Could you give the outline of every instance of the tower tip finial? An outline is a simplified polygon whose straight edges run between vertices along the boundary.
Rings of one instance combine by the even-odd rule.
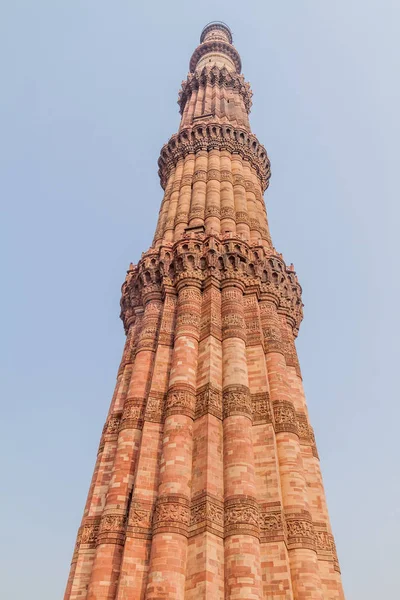
[[[202,31],[200,38],[200,43],[203,43],[208,35],[212,32],[223,32],[225,38],[226,37],[230,44],[233,42],[232,33],[230,29],[227,24],[221,21],[212,21],[205,26]]]

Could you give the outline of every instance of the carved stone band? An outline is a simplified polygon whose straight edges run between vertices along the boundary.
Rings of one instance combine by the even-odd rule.
[[[190,534],[191,536],[208,531],[220,537],[224,538],[224,505],[221,500],[207,493],[204,493],[192,500],[191,513]]]
[[[313,550],[316,550],[315,534],[312,519],[310,513],[304,510],[304,511],[293,513],[286,513],[286,522],[288,546],[289,549],[298,548],[305,548]]]
[[[260,527],[260,542],[264,543],[280,541],[285,541],[286,538],[285,533],[285,523],[280,502],[275,502],[273,503],[265,504],[260,506],[259,529]]]
[[[296,413],[294,407],[292,403],[287,401],[273,401],[273,409],[275,425],[275,433],[286,432],[290,432],[298,435],[297,421],[296,417]]]
[[[252,420],[252,403],[250,393],[248,387],[241,385],[232,385],[224,388],[223,393],[223,418],[225,419],[231,416],[236,415],[245,416]]]
[[[154,509],[154,503],[149,502],[133,500],[131,504],[130,508],[126,533],[127,537],[133,537],[141,539],[150,539],[152,534],[152,521]]]
[[[187,537],[189,532],[190,518],[190,504],[187,497],[179,495],[171,495],[167,496],[160,496],[157,500],[153,521],[153,533],[162,532],[171,532],[180,533]]]
[[[162,423],[164,414],[164,407],[166,396],[163,392],[159,392],[151,391],[146,404],[144,419],[145,421],[157,423]]]
[[[125,402],[119,429],[121,431],[125,429],[143,429],[145,399],[141,398],[128,398]]]
[[[189,385],[181,383],[177,383],[170,388],[167,396],[165,413],[166,417],[176,414],[185,415],[194,420],[196,401],[196,389]]]
[[[173,136],[167,144],[163,146],[158,163],[161,186],[165,189],[169,178],[179,160],[183,159],[189,154],[201,151],[208,151],[216,148],[238,154],[254,168],[265,191],[268,186],[270,175],[270,163],[265,149],[253,134],[247,131],[236,129],[230,125],[222,125],[218,123],[210,123],[206,125],[197,125],[183,130]]]
[[[112,414],[111,414],[107,420],[103,428],[103,435],[113,435],[118,434],[122,414],[121,412],[117,412]]]
[[[247,496],[236,496],[225,500],[225,537],[232,535],[249,535],[259,537],[259,508],[255,499]]]
[[[124,545],[125,539],[126,519],[126,515],[122,514],[107,514],[102,516],[97,538],[97,544],[109,544]]]
[[[196,397],[196,403],[195,418],[197,419],[206,414],[211,414],[221,420],[222,420],[222,391],[211,384],[207,384],[198,389]]]
[[[76,562],[80,548],[85,549],[94,549],[96,546],[97,538],[100,525],[101,517],[86,517],[83,524],[79,529],[77,537],[73,555],[72,562]]]
[[[272,423],[272,411],[270,401],[269,392],[263,392],[261,393],[251,394],[251,398],[253,419],[253,424],[256,425],[268,423]]]

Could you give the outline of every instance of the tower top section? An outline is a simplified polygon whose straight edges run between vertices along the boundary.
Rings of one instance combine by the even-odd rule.
[[[230,29],[224,22],[220,21],[212,21],[205,26],[202,31],[200,38],[200,44],[210,39],[220,39],[226,41],[231,44],[233,43],[232,33]]]
[[[230,28],[224,23],[220,21],[215,21],[206,25],[203,30],[200,37],[200,44],[196,49],[193,54],[190,61],[190,72],[193,73],[198,71],[207,66],[211,67],[216,66],[220,68],[225,67],[229,72],[241,73],[241,60],[239,54],[233,45],[232,40],[232,34]]]

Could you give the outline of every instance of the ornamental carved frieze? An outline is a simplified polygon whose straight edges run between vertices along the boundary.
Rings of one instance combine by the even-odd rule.
[[[253,424],[256,425],[268,423],[272,423],[272,411],[270,401],[270,397],[268,392],[257,393],[251,394],[252,411],[253,419]]]
[[[102,516],[97,537],[97,544],[103,543],[123,545],[125,540],[125,533],[127,520],[125,514],[107,514]]]
[[[319,456],[316,443],[314,431],[311,425],[309,425],[309,432],[311,444],[312,452],[313,456],[319,460]]]
[[[170,495],[168,496],[160,496],[157,500],[153,520],[153,533],[160,532],[175,532],[188,536],[191,515],[190,514],[190,503],[187,497],[179,495]]]
[[[263,543],[281,541],[285,540],[285,522],[281,506],[279,502],[267,504],[260,506],[259,520],[260,540]]]
[[[127,527],[126,532],[127,537],[134,537],[143,539],[150,539],[152,531],[152,525],[154,506],[151,502],[133,500],[131,504],[129,512]]]
[[[146,405],[144,416],[144,420],[150,422],[158,423],[162,423],[164,418],[164,407],[166,399],[166,394],[159,392],[151,391],[148,398]]]
[[[289,549],[296,548],[305,548],[313,550],[316,550],[315,532],[311,516],[308,511],[303,510],[303,511],[296,513],[286,513],[285,517],[287,532],[287,543]]]
[[[325,523],[314,522],[313,526],[314,526],[315,539],[316,549],[318,556],[318,560],[325,560],[333,562],[334,558],[333,557],[333,537]]]
[[[281,333],[281,322],[276,310],[281,310],[296,335],[302,319],[301,289],[294,271],[286,266],[280,255],[273,254],[261,246],[251,246],[238,237],[225,236],[221,237],[189,233],[176,243],[162,246],[143,254],[139,263],[130,269],[130,277],[122,285],[121,315],[127,332],[132,325],[133,347],[137,338],[136,352],[139,345],[153,349],[158,334],[164,335],[163,340],[171,343],[171,336],[174,330],[175,306],[168,309],[158,298],[161,293],[180,290],[178,304],[182,303],[184,293],[192,294],[192,299],[188,298],[189,305],[182,311],[178,310],[177,330],[187,331],[197,336],[200,324],[201,290],[211,278],[218,287],[229,281],[240,287],[270,299],[259,303],[262,331],[266,351],[286,353]],[[223,312],[223,327],[225,331],[246,339],[246,329],[245,324],[238,312],[230,310]],[[158,295],[154,300],[155,311],[146,312],[149,294]],[[258,333],[254,330],[254,337],[259,339]]]
[[[223,409],[223,417],[224,419],[234,415],[246,416],[252,420],[252,402],[250,393],[248,387],[241,385],[231,385],[224,388],[222,397]]]
[[[225,512],[224,516],[225,536],[235,535],[239,534],[259,537],[259,508],[256,500],[247,496],[236,496],[225,500]]]
[[[103,435],[113,435],[118,434],[119,429],[122,415],[121,411],[110,415],[105,424],[103,428]]]
[[[340,568],[339,562],[337,554],[336,545],[333,536],[331,536],[331,545],[333,558],[334,570],[340,574],[341,573]]]
[[[222,419],[222,391],[211,384],[207,384],[197,389],[196,400],[195,418],[197,419],[206,414],[211,414],[220,419]]]
[[[190,72],[194,72],[197,64],[202,57],[203,56],[211,52],[216,52],[226,54],[231,60],[235,66],[237,74],[241,72],[241,61],[239,53],[234,46],[219,38],[206,40],[196,48],[190,60]]]
[[[241,74],[229,71],[226,67],[219,67],[215,65],[211,67],[206,66],[202,69],[193,73],[189,73],[187,79],[182,84],[178,99],[178,103],[180,108],[180,113],[183,114],[184,109],[193,92],[200,88],[204,88],[208,86],[218,86],[238,92],[243,100],[246,111],[249,115],[252,104],[252,92],[250,86]]]
[[[77,559],[78,553],[80,548],[91,549],[95,549],[100,525],[101,517],[86,517],[83,524],[79,529],[74,550],[73,558],[73,562]]]
[[[287,401],[273,401],[273,409],[275,429],[275,433],[284,432],[289,432],[293,433],[298,434],[298,429],[296,412],[294,407],[292,403]]]
[[[196,396],[196,389],[189,385],[182,383],[177,383],[170,387],[167,396],[165,410],[165,417],[176,414],[183,414],[193,419],[195,414]]]
[[[119,430],[122,431],[126,429],[143,429],[145,400],[139,397],[140,398],[130,398],[125,401],[122,416],[119,427]]]
[[[207,493],[203,493],[192,500],[191,511],[190,532],[190,536],[196,535],[205,531],[208,531],[220,537],[224,537],[224,503],[219,499]]]
[[[201,151],[209,151],[216,148],[238,154],[245,160],[249,162],[256,172],[264,190],[268,187],[270,175],[270,163],[265,149],[253,134],[245,130],[236,128],[231,125],[215,123],[199,124],[183,129],[178,133],[172,136],[168,143],[163,146],[158,163],[161,186],[165,190],[169,177],[179,161],[184,159],[187,155]],[[205,171],[198,171],[199,175],[194,174],[199,178],[194,180],[207,181],[207,175]],[[236,178],[242,176],[233,176],[232,181]]]
[[[315,439],[314,433],[312,428],[308,421],[307,415],[304,413],[297,412],[296,416],[297,420],[297,429],[299,437],[300,442],[303,446],[307,446],[311,447],[311,450],[314,457],[319,458],[317,449]]]

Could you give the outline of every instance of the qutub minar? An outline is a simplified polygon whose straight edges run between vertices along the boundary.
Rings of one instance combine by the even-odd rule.
[[[220,600],[224,599],[343,600],[340,572],[328,515],[315,440],[309,420],[294,341],[302,318],[301,289],[292,265],[288,267],[271,242],[263,195],[271,173],[266,151],[249,128],[252,91],[241,74],[241,61],[228,26],[216,21],[206,26],[190,61],[190,72],[179,93],[180,129],[161,150],[159,173],[164,194],[153,243],[136,265],[131,265],[122,288],[121,315],[127,336],[115,390],[102,435],[95,468],[73,556],[65,600]]]

